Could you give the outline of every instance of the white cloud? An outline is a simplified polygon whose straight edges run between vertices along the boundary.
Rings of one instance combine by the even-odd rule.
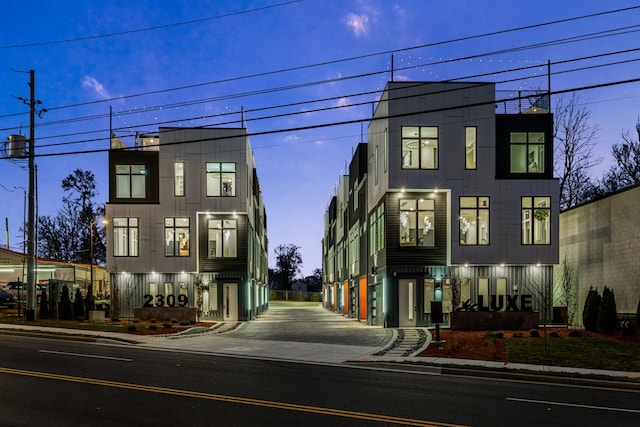
[[[105,89],[103,85],[94,78],[90,76],[84,76],[82,79],[82,87],[89,90],[95,96],[101,99],[106,99],[113,98],[109,92]]]
[[[285,142],[295,143],[296,142],[300,139],[299,138],[297,135],[287,135],[284,139]]]
[[[352,30],[356,36],[365,35],[368,31],[369,17],[366,15],[357,15],[351,12],[347,17],[347,24]]]
[[[348,98],[344,97],[338,100],[335,105],[337,107],[344,107],[349,105],[349,103]]]

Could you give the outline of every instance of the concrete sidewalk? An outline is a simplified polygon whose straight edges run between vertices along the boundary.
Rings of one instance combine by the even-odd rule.
[[[143,336],[123,333],[105,332],[6,324],[0,324],[0,331],[24,334],[47,334],[85,340],[109,340],[155,350],[186,351],[220,355],[263,358],[305,362],[338,364],[347,363],[410,364],[414,366],[442,368],[463,368],[469,370],[486,370],[495,373],[526,373],[542,375],[560,375],[640,381],[640,372],[631,372],[585,369],[579,368],[428,357],[415,357],[432,342],[431,332],[425,328],[406,328],[390,329],[368,326],[358,321],[325,310],[317,303],[272,302],[269,310],[254,321],[235,323],[219,323],[210,328],[198,327],[176,334]]]

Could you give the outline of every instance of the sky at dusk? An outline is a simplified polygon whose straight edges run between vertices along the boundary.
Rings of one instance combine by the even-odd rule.
[[[551,92],[576,90],[591,113],[591,124],[600,128],[594,154],[604,160],[593,173],[597,179],[611,164],[610,145],[620,142],[623,130],[634,133],[640,110],[640,82],[618,83],[640,78],[640,6],[634,1],[607,2],[576,0],[506,1],[356,0],[150,1],[30,1],[3,0],[0,33],[0,142],[12,134],[30,135],[28,107],[18,98],[29,98],[29,69],[36,72],[36,97],[48,111],[36,120],[36,161],[38,169],[39,215],[54,215],[62,206],[61,180],[78,168],[94,172],[98,188],[97,204],[108,201],[109,108],[113,110],[113,130],[123,141],[133,146],[134,134],[156,132],[160,126],[240,126],[243,109],[267,210],[270,266],[275,267],[273,251],[279,244],[292,243],[301,247],[304,276],[321,267],[321,243],[326,208],[357,144],[365,138],[374,103],[391,77],[392,57],[395,81],[438,81],[456,79],[497,83],[497,90],[547,89],[547,61],[551,62]],[[1,159],[0,170],[0,218],[8,220],[10,249],[21,250],[24,191],[29,186],[26,162]]]

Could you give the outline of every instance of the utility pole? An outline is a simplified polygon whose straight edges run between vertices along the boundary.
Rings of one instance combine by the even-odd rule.
[[[36,280],[35,261],[35,162],[34,158],[35,152],[35,113],[36,109],[35,90],[35,74],[34,70],[30,70],[30,98],[29,102],[30,114],[30,129],[28,159],[29,178],[28,189],[28,213],[27,250],[28,254],[27,269],[27,305],[25,313],[25,321],[34,321],[36,309],[36,288],[35,284]]]

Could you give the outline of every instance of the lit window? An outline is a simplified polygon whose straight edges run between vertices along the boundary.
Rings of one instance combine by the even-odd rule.
[[[402,169],[438,169],[438,127],[429,127],[407,126],[402,128]]]
[[[116,165],[116,197],[121,199],[140,198],[145,198],[146,194],[145,189],[145,181],[146,171],[144,165]]]
[[[545,170],[544,156],[545,136],[544,132],[510,132],[510,173],[543,173]]]
[[[489,245],[489,197],[460,197],[459,224],[459,237],[461,245]]]
[[[410,246],[431,247],[435,246],[435,200],[431,199],[421,199],[417,200],[409,199],[404,199],[400,201],[400,221],[399,225],[400,239],[400,246]]]
[[[551,243],[550,228],[550,197],[522,197],[521,201],[522,229],[522,245],[545,245]]]
[[[230,197],[235,196],[235,191],[236,169],[235,163],[206,163],[206,186],[207,196],[211,196],[215,197],[219,196],[226,197]]]
[[[232,258],[237,257],[237,220],[232,220],[212,219],[208,221],[208,258]]]
[[[174,165],[174,192],[175,196],[185,196],[184,189],[185,191],[184,184],[184,162],[175,162]]]
[[[138,237],[139,233],[138,218],[114,218],[113,221],[114,242],[113,249],[115,257],[138,257]]]
[[[190,253],[190,247],[189,243],[190,237],[189,218],[165,218],[164,226],[165,234],[165,256],[171,256],[188,257]]]
[[[465,127],[465,169],[477,169],[477,127]]]

